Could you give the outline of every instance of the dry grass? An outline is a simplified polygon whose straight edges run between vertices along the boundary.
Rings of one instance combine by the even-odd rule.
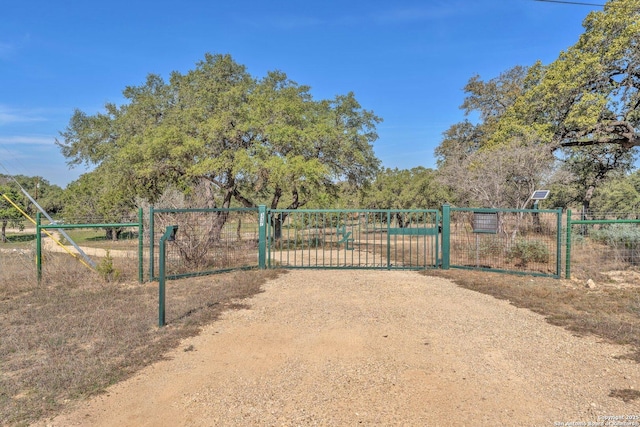
[[[22,271],[22,262],[11,262],[9,255],[3,253],[0,286],[0,326],[2,333],[0,344],[0,425],[19,426],[56,413],[71,401],[101,392],[109,385],[126,378],[149,363],[162,359],[168,350],[176,347],[183,338],[197,334],[202,326],[215,320],[223,311],[240,307],[238,301],[259,292],[262,283],[280,273],[275,271],[257,271],[239,272],[167,282],[167,327],[158,329],[158,305],[157,283],[139,284],[133,280],[135,273],[125,271],[121,282],[109,283],[79,264],[64,256],[52,256],[46,264],[43,283],[38,286],[32,275],[24,276],[19,271],[11,272],[11,265]]]
[[[545,316],[548,322],[568,329],[580,335],[593,335],[614,343],[628,345],[633,349],[628,358],[640,362],[640,284],[634,284],[622,287],[602,282],[594,289],[587,288],[582,281],[571,281],[537,277],[481,272],[466,270],[427,271],[425,274],[448,278],[462,287],[503,299],[518,307],[526,308]]]
[[[238,301],[260,291],[261,283],[281,272],[259,271],[239,272],[167,282],[167,328],[157,328],[157,283],[137,284],[137,261],[132,258],[113,258],[114,267],[121,273],[117,282],[107,282],[66,255],[49,254],[45,260],[42,284],[37,285],[32,249],[0,253],[0,325],[2,336],[0,343],[0,425],[19,426],[56,413],[71,401],[101,392],[109,385],[126,378],[144,366],[163,358],[167,351],[176,347],[183,338],[197,334],[202,326],[215,320],[225,310],[241,307]],[[603,260],[594,258],[602,251],[576,250],[574,275],[583,278],[593,277],[599,285],[594,289],[585,288],[584,282],[463,270],[429,270],[426,274],[449,278],[463,287],[504,299],[519,307],[528,308],[545,316],[550,323],[565,327],[578,334],[591,334],[616,343],[628,345],[633,351],[628,357],[640,362],[640,282],[617,287],[603,271]],[[638,398],[638,394],[627,390],[611,390],[612,395],[629,400]],[[402,256],[411,259],[419,252],[407,254],[400,250]]]

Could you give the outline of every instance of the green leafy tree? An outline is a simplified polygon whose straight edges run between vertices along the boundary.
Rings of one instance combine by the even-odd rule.
[[[7,240],[6,235],[6,228],[10,225],[14,227],[18,227],[22,229],[24,227],[23,220],[23,216],[18,209],[15,208],[3,195],[9,198],[14,203],[24,210],[24,207],[19,204],[20,197],[18,191],[5,184],[0,184],[0,240],[5,244]]]
[[[245,207],[253,207],[264,203],[271,207],[300,208],[327,191],[334,191],[336,182],[345,180],[361,186],[374,176],[379,164],[371,146],[377,138],[375,126],[381,120],[371,112],[362,109],[352,93],[327,100],[313,100],[309,87],[296,84],[280,71],[269,72],[263,79],[254,78],[228,55],[207,55],[195,68],[185,74],[174,72],[167,83],[157,75],[150,75],[144,85],[126,88],[123,93],[128,102],[121,106],[106,104],[105,112],[90,116],[76,110],[58,145],[71,164],[86,163],[120,167],[120,173],[133,192],[154,201],[168,185],[186,189],[205,181],[214,187],[208,204],[218,207],[230,207],[233,200]],[[227,217],[223,214],[216,220],[220,229]],[[281,218],[276,218],[274,225],[278,237]]]
[[[19,192],[18,199],[27,214],[33,217],[38,209],[20,189],[24,189],[45,210],[51,215],[55,215],[61,211],[62,207],[62,188],[56,185],[52,184],[47,180],[39,176],[34,176],[16,175],[12,176],[0,174],[0,181]]]
[[[381,171],[372,185],[364,192],[363,203],[364,207],[374,209],[437,209],[445,202],[450,201],[450,195],[445,187],[438,183],[435,170],[422,167],[417,167],[408,170],[392,169],[386,169]],[[402,216],[398,215],[399,223]]]
[[[592,211],[602,213],[610,213],[637,216],[640,211],[640,170],[616,179],[611,180],[596,190],[593,198],[592,207]]]
[[[480,123],[450,129],[437,152],[441,165],[466,162],[474,152],[493,152],[502,157],[507,147],[524,143],[532,149],[555,154],[564,179],[572,179],[563,183],[579,190],[575,194],[586,212],[595,190],[609,179],[630,170],[640,142],[638,134],[640,123],[640,81],[637,71],[640,67],[640,0],[610,0],[602,10],[590,13],[583,23],[585,30],[576,44],[560,54],[554,62],[545,66],[538,62],[525,70],[517,67],[488,82],[483,82],[477,77],[472,78],[466,87],[467,97],[462,107],[468,112],[478,112]],[[557,179],[547,179],[547,185],[553,185]],[[563,199],[573,193],[563,191]]]
[[[509,136],[498,145],[491,142],[501,122],[502,118],[537,80],[530,77],[536,75],[539,68],[538,64],[531,68],[515,67],[496,78],[485,82],[474,76],[465,87],[466,97],[462,107],[466,114],[476,113],[480,119],[479,123],[474,124],[467,120],[453,125],[444,133],[444,138],[435,151],[438,162],[438,178],[440,183],[451,190],[455,202],[459,204],[498,208],[526,208],[529,201],[529,197],[536,188],[553,182],[555,161],[550,150],[541,149],[535,133]]]
[[[64,207],[62,212],[65,222],[72,223],[114,223],[131,221],[135,215],[135,199],[133,194],[122,191],[123,185],[112,180],[117,176],[112,173],[103,171],[104,167],[100,166],[95,171],[81,175],[77,180],[70,183],[64,191],[63,203]],[[123,229],[117,228],[106,228],[106,239],[118,240]]]
[[[545,67],[534,67],[528,79],[537,82],[526,90],[502,116],[496,129],[491,138],[492,144],[498,145],[516,135],[535,135],[538,140],[550,150],[560,153],[560,157],[567,160],[567,167],[582,185],[581,198],[584,211],[588,210],[596,187],[606,181],[610,174],[628,169],[636,153],[635,147],[640,145],[639,131],[640,127],[640,81],[637,71],[640,67],[640,0],[611,0],[606,3],[603,11],[590,12],[583,24],[585,31],[576,44],[560,54],[557,60]]]

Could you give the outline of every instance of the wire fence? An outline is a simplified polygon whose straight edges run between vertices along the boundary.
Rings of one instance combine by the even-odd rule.
[[[87,219],[97,223],[77,224],[67,224],[60,222],[52,224],[47,221],[22,227],[6,227],[6,243],[0,244],[0,280],[16,283],[61,282],[72,282],[79,275],[87,273],[95,278],[95,274],[107,281],[140,279],[140,251],[139,228],[136,223],[129,223],[131,217],[125,217],[121,223],[134,225],[115,227],[103,227],[99,224],[104,223],[104,219],[96,218]]]
[[[273,268],[434,268],[442,263],[444,250],[448,250],[450,267],[541,275],[560,276],[564,267],[565,277],[587,278],[613,271],[639,270],[640,264],[640,213],[590,212],[586,214],[556,211],[449,208],[449,236],[440,233],[440,214],[436,211],[366,211],[362,210],[326,211],[269,211],[266,220],[266,266]],[[96,268],[87,269],[69,241],[55,229],[42,230],[42,275],[45,279],[77,274],[76,270],[98,272],[104,279],[133,280],[139,277],[142,259],[143,280],[156,280],[158,275],[159,240],[167,225],[178,225],[175,241],[168,242],[166,271],[169,278],[205,274],[233,269],[258,267],[260,254],[260,219],[258,209],[191,209],[165,210],[152,208],[149,215],[142,215],[143,227],[121,227],[91,226],[72,228],[78,224],[58,224],[80,245]],[[38,277],[35,227],[26,222],[22,228],[8,223],[5,231],[7,242],[0,244],[0,280],[6,283],[35,283]],[[87,224],[106,223],[107,218],[82,218]],[[123,223],[135,220],[135,216],[126,216],[116,221]]]
[[[448,239],[450,247],[450,267],[533,274],[558,277],[561,273],[562,242],[561,237],[562,211],[450,208],[449,238],[444,237],[444,245]]]
[[[165,272],[168,278],[199,275],[234,269],[258,267],[258,209],[151,209],[149,228],[154,245],[150,247],[150,256],[151,262],[149,275],[152,280],[156,278],[159,270],[159,241],[167,226],[177,226],[175,238],[167,242]]]
[[[570,260],[567,264],[567,277],[584,278],[592,278],[623,270],[637,270],[640,266],[640,218],[640,214],[634,213],[596,212],[580,213],[575,216],[569,211],[567,215],[568,238],[567,245]]]

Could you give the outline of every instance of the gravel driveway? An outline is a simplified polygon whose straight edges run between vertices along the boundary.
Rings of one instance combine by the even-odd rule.
[[[106,394],[78,405],[74,411],[41,424],[51,426],[333,426],[352,425],[453,426],[522,426],[585,425],[602,421],[604,426],[616,416],[640,426],[640,402],[609,397],[611,390],[640,388],[640,365],[621,357],[629,350],[620,346],[603,343],[591,337],[579,337],[545,322],[543,317],[500,300],[457,287],[447,280],[406,272],[294,270],[266,284],[264,292],[247,301],[252,308],[229,312],[197,336],[186,341],[164,361],[148,367],[131,379],[110,388]]]

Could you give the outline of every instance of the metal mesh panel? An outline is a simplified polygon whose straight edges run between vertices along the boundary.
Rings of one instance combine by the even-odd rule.
[[[571,238],[571,274],[578,278],[589,278],[602,274],[623,270],[637,269],[640,265],[640,222],[636,214],[620,213],[589,212],[588,215],[582,215],[572,218],[570,234]],[[581,222],[576,224],[575,220]]]
[[[560,248],[558,241],[559,234],[558,225],[559,212],[552,211],[471,209],[452,208],[450,220],[450,262],[452,267],[482,269],[558,276]]]
[[[258,211],[253,209],[224,210],[220,209],[196,210],[160,210],[154,211],[154,250],[155,274],[158,270],[159,240],[167,226],[178,225],[175,240],[166,242],[166,275],[169,277],[206,274],[238,268],[253,268],[258,266]]]

